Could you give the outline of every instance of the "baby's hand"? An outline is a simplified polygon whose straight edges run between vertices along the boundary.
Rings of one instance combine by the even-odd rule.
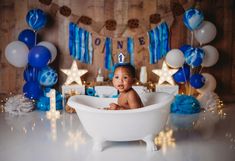
[[[109,104],[110,107],[108,108],[111,110],[117,110],[119,107],[120,106],[114,103]]]

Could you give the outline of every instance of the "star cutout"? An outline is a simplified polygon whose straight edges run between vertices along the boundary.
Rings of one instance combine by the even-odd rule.
[[[165,60],[162,65],[162,69],[156,69],[151,71],[160,77],[158,83],[158,85],[162,84],[163,82],[167,82],[172,85],[174,85],[175,84],[173,79],[172,76],[174,74],[177,72],[177,69],[169,69],[165,62]]]
[[[67,79],[66,80],[65,85],[68,85],[72,83],[73,82],[75,82],[79,84],[77,85],[82,85],[81,78],[81,76],[88,72],[88,70],[79,70],[77,66],[76,61],[73,61],[72,65],[70,69],[61,69],[61,71],[65,73],[67,75]]]

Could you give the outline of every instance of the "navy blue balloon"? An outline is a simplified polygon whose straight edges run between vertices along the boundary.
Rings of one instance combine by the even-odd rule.
[[[47,17],[45,13],[40,9],[33,9],[31,10],[27,13],[26,20],[28,24],[32,29],[37,30],[41,29],[42,28],[46,25],[47,19]]]
[[[39,72],[39,69],[31,66],[29,64],[24,71],[24,80],[27,81],[37,81]]]
[[[173,80],[174,78],[175,82],[179,83],[183,83],[189,80],[190,76],[190,67],[186,64],[184,64],[183,67],[179,68],[179,69],[173,76]]]
[[[199,28],[199,27],[203,21],[204,20],[204,16],[202,12],[200,10],[193,8],[190,9],[186,11],[185,11],[183,19],[183,21],[187,28],[192,31],[198,28]]]
[[[19,33],[18,40],[24,42],[28,47],[30,49],[35,46],[36,42],[36,35],[34,31],[29,29],[27,29],[23,30],[20,34]]]
[[[184,45],[179,48],[184,54],[185,52],[186,51],[191,48],[192,48],[192,46],[187,44]]]
[[[196,89],[203,87],[205,83],[205,79],[203,75],[199,74],[195,74],[190,77],[190,82],[191,86],[195,88]]]
[[[28,81],[30,82],[26,82],[23,87],[23,91],[25,96],[30,99],[39,99],[43,94],[43,92],[39,83],[35,81]]]
[[[37,46],[33,47],[29,52],[28,59],[29,64],[33,67],[40,68],[45,67],[47,65],[51,58],[51,54],[49,50],[46,47],[42,46]]]
[[[193,67],[197,67],[201,65],[202,62],[205,55],[204,50],[200,48],[196,48],[190,47],[192,48],[187,49],[184,53],[185,60],[187,64]]]

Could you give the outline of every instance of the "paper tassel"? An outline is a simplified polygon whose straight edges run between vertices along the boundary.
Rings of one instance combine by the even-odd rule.
[[[134,65],[134,42],[133,38],[129,37],[128,36],[127,43],[127,50],[130,56],[130,61],[131,65],[135,66]]]
[[[106,69],[111,70],[112,64],[113,64],[112,59],[112,39],[108,37],[107,36],[105,43],[105,67]]]
[[[79,27],[75,24],[74,23],[70,23],[69,28],[69,48],[70,54],[73,58],[78,60],[84,63],[88,64],[92,64],[93,52],[92,41],[92,37],[91,33]]]
[[[162,24],[153,29],[148,32],[149,38],[149,48],[150,60],[150,64],[154,64],[155,63],[159,60],[166,55],[169,50],[169,34],[168,27],[166,23],[162,23]]]

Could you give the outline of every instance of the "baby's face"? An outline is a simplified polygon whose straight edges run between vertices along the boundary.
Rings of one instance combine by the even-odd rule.
[[[120,94],[122,92],[128,91],[132,86],[134,80],[132,76],[132,75],[128,69],[121,67],[119,67],[115,70],[113,79],[112,81],[115,88],[119,90]]]

